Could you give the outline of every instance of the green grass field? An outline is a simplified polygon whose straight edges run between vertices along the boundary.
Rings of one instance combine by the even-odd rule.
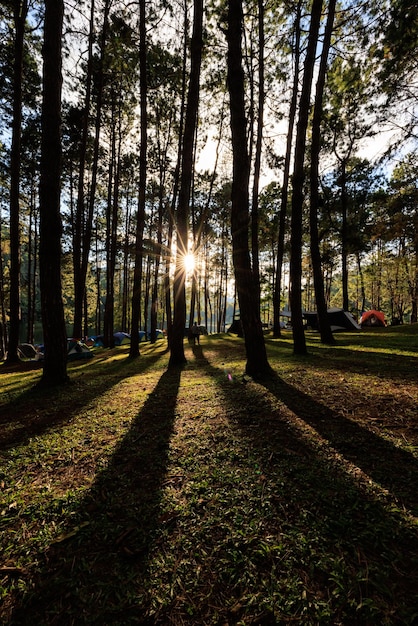
[[[92,360],[69,364],[70,385],[50,391],[35,388],[42,371],[30,362],[15,368],[0,367],[0,622],[5,624],[50,625],[257,625],[288,624],[319,625],[418,624],[418,325],[338,334],[336,347],[322,346],[316,333],[307,333],[308,357],[294,357],[290,331],[277,340],[266,334],[267,352],[276,375],[261,384],[244,377],[245,358],[242,339],[229,335],[203,336],[200,346],[186,346],[187,366],[181,370],[167,370],[168,354],[165,341],[141,345],[141,357],[130,361],[127,348],[97,349]]]

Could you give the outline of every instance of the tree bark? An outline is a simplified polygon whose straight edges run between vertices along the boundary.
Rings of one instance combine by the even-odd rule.
[[[323,0],[313,0],[311,11],[309,34],[304,69],[303,80],[299,103],[299,114],[298,118],[294,160],[292,204],[291,229],[291,251],[290,274],[291,287],[290,296],[294,350],[294,354],[305,355],[307,351],[303,324],[301,282],[302,274],[302,227],[304,192],[304,182],[305,176],[304,171],[306,139],[310,107],[310,99],[315,61],[315,56],[318,38]]]
[[[64,9],[63,0],[45,0],[45,13],[43,55],[43,76],[42,127],[40,178],[40,279],[42,319],[45,351],[45,357],[41,385],[63,384],[67,381],[67,342],[61,286],[61,238],[62,228],[60,212],[61,148],[61,100],[62,78],[61,68],[62,58],[62,30]]]
[[[9,332],[6,364],[19,362],[18,350],[21,316],[20,293],[20,270],[21,266],[20,251],[20,198],[21,140],[22,108],[23,53],[25,25],[28,9],[28,1],[14,0],[13,5],[15,32],[13,69],[13,105],[12,136],[10,174],[10,299]]]
[[[147,134],[148,124],[147,101],[147,60],[146,37],[146,0],[139,0],[139,33],[140,37],[139,54],[140,84],[140,111],[141,115],[140,130],[140,163],[137,218],[136,227],[135,254],[131,322],[131,340],[129,356],[135,358],[140,355],[139,344],[139,337],[141,310],[141,291],[143,256],[143,238],[145,219],[146,185],[147,173]]]
[[[186,362],[184,351],[184,333],[186,318],[185,276],[184,257],[187,253],[188,247],[188,230],[189,206],[193,168],[194,140],[196,130],[199,100],[199,89],[201,62],[203,43],[203,0],[194,0],[194,12],[193,31],[191,43],[191,66],[185,120],[183,143],[181,177],[177,215],[177,241],[176,264],[174,279],[174,310],[172,331],[170,343],[170,354],[169,367],[183,366]]]
[[[258,93],[258,107],[256,137],[255,147],[254,170],[251,209],[251,237],[252,259],[254,278],[256,285],[256,292],[260,298],[260,278],[259,253],[259,186],[261,166],[262,144],[264,120],[264,101],[265,97],[264,86],[264,46],[265,42],[264,29],[264,7],[263,0],[258,0],[258,26],[259,44]],[[260,307],[260,301],[257,306]]]
[[[116,94],[113,94],[114,101],[112,104],[112,127],[111,150],[109,165],[109,171],[108,192],[106,218],[107,223],[106,250],[106,298],[104,316],[104,346],[114,348],[114,338],[115,277],[116,268],[118,216],[121,167],[121,117],[120,104],[116,103]]]
[[[342,215],[341,238],[341,253],[342,275],[342,287],[343,301],[342,303],[344,311],[349,311],[348,280],[348,205],[347,182],[347,160],[343,158],[341,165],[341,205]]]
[[[73,250],[74,282],[74,314],[73,337],[82,338],[83,303],[85,298],[87,269],[92,236],[92,229],[93,213],[89,210],[86,215],[85,206],[86,202],[85,195],[85,170],[91,100],[92,67],[93,53],[95,1],[91,0],[87,66],[86,85],[86,92],[82,120],[81,140],[79,150],[79,172],[75,222],[74,227]]]
[[[5,298],[4,279],[3,261],[3,257],[0,253],[0,354],[3,358],[5,357],[7,340],[7,334],[6,330],[7,326],[6,319]],[[2,248],[2,230],[0,227],[0,251]],[[0,208],[0,220],[2,219],[1,210]]]
[[[228,7],[228,27],[227,31],[228,53],[227,57],[228,69],[227,79],[230,98],[232,143],[233,155],[233,178],[231,196],[232,203],[231,212],[231,222],[233,257],[236,284],[246,351],[246,373],[255,378],[262,378],[271,372],[267,357],[258,304],[260,299],[251,264],[249,245],[249,173],[250,165],[247,142],[247,124],[245,112],[244,89],[244,78],[241,43],[242,37],[243,14],[241,0],[230,0]]]
[[[153,278],[151,301],[150,330],[150,339],[151,343],[155,343],[157,339],[158,304],[158,289],[160,269],[162,246],[162,237],[163,205],[164,201],[162,191],[162,186],[161,184],[159,189],[158,206],[157,229],[156,243]]]
[[[319,182],[319,161],[321,138],[321,125],[323,109],[323,97],[331,38],[335,13],[336,0],[330,0],[328,8],[328,16],[325,30],[319,71],[317,81],[312,126],[310,184],[310,240],[312,265],[316,303],[319,327],[322,343],[332,345],[336,343],[332,332],[327,312],[327,305],[325,296],[319,240],[318,221],[319,194],[318,190]]]
[[[298,1],[295,22],[295,46],[294,75],[291,100],[289,114],[284,167],[283,174],[283,182],[281,191],[279,220],[278,241],[276,267],[276,275],[273,300],[273,334],[275,338],[281,336],[280,325],[281,285],[283,261],[284,257],[284,248],[287,208],[291,158],[293,139],[294,124],[296,115],[298,90],[299,86],[300,42],[301,34],[300,22],[301,18],[301,0]]]

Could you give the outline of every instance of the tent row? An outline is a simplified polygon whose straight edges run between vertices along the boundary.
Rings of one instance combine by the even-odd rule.
[[[365,327],[383,327],[387,325],[385,315],[381,312],[373,309],[363,313],[359,323],[351,313],[341,308],[329,308],[327,312],[332,332],[345,331],[358,331]],[[318,315],[316,311],[303,311],[303,317],[306,322],[307,327],[318,332],[319,326]],[[239,319],[235,319],[228,330],[228,332],[242,335],[241,323]],[[291,323],[291,311],[287,310],[280,311],[280,316],[288,320],[288,323]],[[282,322],[282,328],[287,326],[286,322]]]
[[[103,347],[103,335],[89,337],[86,341],[74,339],[67,339],[68,360],[87,359],[93,357],[92,347]],[[18,346],[19,357],[24,360],[43,361],[44,357],[44,346],[40,345],[36,347],[29,343],[23,343]],[[115,347],[130,344],[131,338],[130,334],[122,332],[114,333]],[[139,340],[144,341],[150,338],[150,333],[145,333],[145,331],[139,331]],[[164,333],[161,329],[157,329],[157,340],[165,337]]]
[[[364,327],[382,327],[387,326],[385,316],[382,312],[373,309],[363,313],[359,323],[351,313],[341,308],[328,308],[327,313],[332,332],[361,330]],[[319,326],[318,315],[316,311],[305,311],[303,315],[308,327],[314,330],[319,330]],[[291,318],[291,311],[281,311],[280,316]]]
[[[119,346],[126,345],[130,344],[131,340],[131,334],[124,332],[114,332],[114,338],[115,346]],[[104,336],[102,335],[95,336],[89,337],[86,343],[89,345],[97,347],[103,347],[104,343]],[[152,333],[141,330],[139,332],[139,341],[150,340]],[[156,329],[156,335],[157,339],[161,339],[165,337],[164,331],[160,329]]]

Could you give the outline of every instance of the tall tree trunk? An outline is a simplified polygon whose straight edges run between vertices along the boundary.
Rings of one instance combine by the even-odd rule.
[[[104,345],[108,347],[114,347],[115,280],[117,249],[117,235],[119,219],[119,197],[121,166],[121,112],[119,103],[116,117],[112,114],[113,122],[112,126],[111,153],[109,168],[109,175],[107,209],[107,234],[106,249],[107,253],[106,282],[107,286],[104,319]],[[116,108],[116,103],[111,106]]]
[[[36,270],[37,246],[37,219],[36,221],[35,186],[34,177],[32,174],[31,179],[30,208],[29,215],[29,231],[27,255],[27,321],[26,342],[33,344],[34,342],[34,303],[36,298],[35,283]]]
[[[162,187],[160,187],[158,202],[157,234],[157,243],[155,251],[153,283],[152,287],[151,304],[150,333],[150,339],[151,343],[155,343],[157,338],[158,302],[158,293],[159,275],[162,245],[162,230],[163,208],[163,203],[164,201],[162,193]]]
[[[115,241],[113,234],[113,223],[112,219],[113,211],[112,197],[113,181],[115,177],[115,159],[116,145],[114,111],[113,110],[114,104],[112,104],[111,124],[110,153],[108,169],[107,195],[106,206],[106,241],[105,245],[106,255],[106,294],[104,310],[103,327],[103,342],[105,347],[114,348],[114,266],[112,262],[113,257],[116,256]]]
[[[4,280],[3,261],[3,256],[4,255],[0,254],[0,355],[4,358],[6,352],[7,338],[7,328],[6,318],[5,297]],[[2,250],[2,230],[0,227],[0,250]],[[0,206],[0,224],[2,220],[1,210]]]
[[[145,278],[143,286],[143,327],[144,331],[148,334],[148,319],[150,296],[151,275],[152,261],[152,257],[150,253],[148,253],[145,266]]]
[[[133,285],[131,329],[131,340],[129,356],[135,358],[140,355],[139,344],[139,337],[141,310],[141,292],[143,257],[143,238],[145,219],[146,185],[147,175],[147,131],[148,127],[147,104],[147,59],[146,36],[146,0],[139,0],[139,36],[140,40],[139,47],[140,91],[140,152],[139,159],[140,163],[137,218],[136,225],[135,252],[135,259]]]
[[[413,271],[411,295],[411,315],[410,320],[411,324],[418,322],[418,233],[416,229],[414,240],[414,252]]]
[[[304,171],[306,139],[310,107],[310,99],[317,43],[321,17],[322,5],[322,0],[313,0],[311,11],[310,24],[302,86],[299,103],[299,114],[297,128],[292,186],[291,247],[290,275],[291,289],[290,296],[294,350],[295,354],[304,355],[307,351],[303,324],[301,282],[302,274],[302,226],[304,194]]]
[[[243,19],[242,0],[230,0],[228,7],[228,27],[227,32],[228,52],[227,56],[228,72],[227,80],[230,98],[233,163],[231,222],[233,257],[234,270],[246,351],[246,373],[254,377],[261,378],[271,371],[268,361],[260,317],[259,294],[251,265],[249,246],[249,158],[247,142],[247,124],[245,112],[244,89],[244,74],[242,64],[242,50],[241,46]]]
[[[19,361],[18,350],[21,316],[20,293],[20,234],[19,230],[20,216],[20,203],[19,199],[20,189],[22,105],[23,53],[25,26],[28,9],[28,1],[14,0],[13,5],[15,32],[13,70],[13,108],[10,176],[10,295],[9,332],[6,364],[14,363]]]
[[[256,293],[260,298],[260,278],[259,255],[259,187],[261,165],[262,145],[264,118],[264,101],[265,97],[264,86],[264,45],[265,41],[264,32],[264,7],[263,0],[258,0],[258,24],[259,46],[258,91],[258,108],[255,151],[253,183],[251,209],[251,237],[252,261],[254,278],[256,285]],[[260,300],[257,306],[260,307]]]
[[[165,267],[164,285],[165,295],[165,302],[167,318],[167,330],[168,344],[170,347],[173,324],[173,310],[171,299],[171,277],[172,247],[174,227],[174,218],[177,202],[180,184],[180,173],[182,160],[183,138],[186,104],[187,65],[188,49],[188,7],[186,2],[184,8],[185,13],[184,18],[183,57],[182,68],[182,76],[181,97],[180,112],[178,124],[179,128],[176,165],[173,178],[173,190],[171,204],[168,219],[167,251]]]
[[[95,1],[91,0],[87,67],[85,100],[83,109],[81,137],[79,151],[79,173],[73,243],[74,291],[74,314],[73,337],[79,338],[82,336],[83,304],[85,298],[87,269],[92,235],[92,226],[93,214],[89,210],[86,216],[85,203],[85,170],[91,99],[92,66],[93,54],[94,26],[94,19]]]
[[[286,223],[290,169],[292,151],[294,126],[297,107],[297,100],[299,85],[300,46],[301,30],[300,24],[301,16],[301,0],[299,0],[296,11],[295,26],[294,65],[294,74],[291,100],[289,114],[285,157],[283,173],[283,181],[280,199],[279,227],[278,232],[278,247],[276,263],[276,276],[274,288],[273,303],[273,333],[274,337],[280,337],[280,320],[282,271],[284,255],[284,247]]]
[[[366,297],[364,279],[361,263],[360,253],[357,253],[357,260],[358,274],[360,278],[361,303],[360,307],[357,308],[357,313],[359,320],[360,318],[362,313],[365,309]]]
[[[347,224],[348,214],[347,176],[347,160],[343,158],[341,165],[341,205],[342,215],[341,238],[341,252],[342,274],[342,288],[343,300],[342,304],[344,311],[349,311],[348,281],[348,244],[347,240],[348,234],[348,228]]]
[[[102,275],[101,260],[99,256],[98,243],[97,231],[96,230],[95,245],[96,267],[96,304],[95,327],[95,335],[101,335],[102,309],[102,300],[101,287]]]
[[[334,21],[336,0],[330,0],[328,8],[328,16],[325,30],[319,71],[317,81],[312,126],[310,182],[310,240],[312,265],[316,303],[321,341],[326,344],[335,345],[335,339],[332,332],[327,312],[327,305],[325,297],[321,258],[319,243],[318,220],[319,194],[318,188],[319,184],[319,159],[321,139],[321,125],[323,110],[323,97],[331,38]]]
[[[201,62],[203,43],[203,0],[194,0],[194,11],[193,30],[191,44],[191,66],[185,120],[182,154],[181,178],[177,214],[177,241],[176,264],[174,279],[174,309],[172,333],[170,343],[170,358],[169,363],[170,367],[182,365],[186,362],[184,351],[184,333],[186,317],[185,273],[184,258],[188,250],[188,230],[189,206],[193,169],[194,138],[196,130],[199,100],[199,90]]]
[[[122,329],[130,333],[129,301],[130,291],[130,282],[129,278],[130,272],[130,242],[131,220],[131,203],[132,199],[129,190],[127,190],[126,197],[125,234],[124,232],[123,255],[123,268],[122,272],[123,276],[122,281],[122,312],[121,321]]]
[[[43,76],[42,129],[40,175],[40,247],[39,251],[41,302],[45,355],[41,384],[46,385],[61,384],[67,382],[67,341],[62,297],[61,274],[61,238],[62,228],[60,212],[61,154],[61,100],[62,78],[61,68],[62,60],[62,32],[64,8],[63,0],[45,0],[45,13],[43,55]]]

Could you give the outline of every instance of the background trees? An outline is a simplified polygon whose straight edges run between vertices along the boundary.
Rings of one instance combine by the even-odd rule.
[[[184,295],[176,342],[181,345],[184,329],[195,316],[211,331],[223,331],[235,317],[246,315],[237,301],[232,263],[231,226],[233,159],[244,155],[231,131],[232,118],[228,109],[225,15],[216,2],[202,6],[205,20],[196,125],[190,134],[186,122],[186,95],[193,73],[190,43],[195,21],[192,3],[137,5],[119,0],[90,0],[64,6],[65,28],[63,36],[63,165],[61,189],[63,309],[67,336],[104,335],[106,344],[112,345],[114,330],[143,330],[170,329],[179,292]],[[417,9],[407,0],[389,0],[359,8],[348,1],[338,5],[331,35],[318,149],[311,151],[313,104],[318,58],[312,59],[313,85],[305,88],[306,146],[299,143],[301,184],[287,184],[288,173],[295,167],[295,132],[292,119],[299,119],[302,112],[299,96],[311,22],[311,4],[304,2],[244,3],[242,15],[242,108],[248,156],[248,196],[239,201],[239,210],[248,210],[248,247],[256,274],[254,292],[257,302],[253,330],[247,330],[250,343],[258,342],[256,328],[274,321],[277,334],[281,309],[289,303],[289,209],[298,207],[299,241],[292,254],[299,274],[293,277],[293,309],[315,308],[308,235],[317,227],[326,306],[341,306],[359,315],[364,308],[377,305],[389,316],[405,322],[417,320],[416,129],[415,55],[411,54],[417,26]],[[40,52],[38,43],[43,27],[42,3],[0,2],[0,27],[5,43],[0,52],[0,153],[3,166],[0,184],[2,285],[0,290],[2,342],[12,358],[19,340],[42,342],[39,269]],[[195,265],[173,297],[174,260],[181,247],[194,251]],[[15,15],[20,15],[23,37],[21,102],[16,87],[12,50],[18,42]],[[312,33],[312,49],[321,50],[331,2],[323,2],[317,13],[317,31]],[[20,108],[23,116],[12,128],[21,136],[19,149],[9,129]],[[308,189],[305,168],[317,170],[317,184]],[[244,268],[238,260],[237,275]]]

